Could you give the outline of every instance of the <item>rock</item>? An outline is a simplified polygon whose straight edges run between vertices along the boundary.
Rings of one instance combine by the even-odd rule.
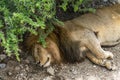
[[[120,4],[120,0],[118,0],[119,5]]]
[[[7,73],[9,77],[10,76],[12,75],[12,72],[9,72]]]
[[[0,63],[0,69],[7,67],[6,66],[6,64],[4,63]]]
[[[48,69],[47,67],[47,71],[50,75],[54,75],[55,74],[55,70],[51,67],[49,67]]]
[[[74,79],[76,80],[84,80],[83,77],[78,77],[76,78]]]
[[[29,71],[29,66],[27,65],[25,65],[25,70],[28,71]]]
[[[4,60],[7,56],[4,54],[0,54],[0,61]]]
[[[95,76],[90,75],[90,76],[85,77],[88,79],[85,80],[100,80],[100,78]]]
[[[69,72],[72,72],[75,76],[77,73],[77,71],[73,68],[69,70],[71,71]]]
[[[36,80],[34,78],[30,78],[27,80]]]
[[[64,79],[67,80],[71,80],[73,79],[67,78]]]
[[[111,4],[116,4],[117,1],[118,3],[118,0],[109,0],[109,2],[113,3]]]
[[[53,76],[49,76],[43,79],[44,80],[53,80]]]
[[[22,70],[23,68],[25,67],[21,64],[19,65]]]
[[[15,78],[17,78],[14,80],[28,80],[27,77],[27,73],[23,71],[24,72],[22,72],[18,74],[17,74]]]
[[[28,65],[30,62],[27,58],[25,61]]]
[[[35,80],[37,79],[31,78],[27,79],[30,80]]]
[[[102,1],[107,2],[109,0],[104,0]]]
[[[77,73],[76,69],[74,72],[73,70],[73,74],[76,75]]]
[[[34,62],[34,60],[32,56],[28,56],[25,61],[27,64]]]
[[[5,80],[1,77],[0,75],[0,80]]]
[[[94,68],[96,68],[96,65],[93,65]]]
[[[20,70],[20,68],[21,67],[17,66],[15,68],[16,71]]]

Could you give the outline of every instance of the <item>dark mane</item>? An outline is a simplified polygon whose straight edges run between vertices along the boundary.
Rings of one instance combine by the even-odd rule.
[[[81,53],[79,47],[80,47],[79,44],[81,43],[73,41],[72,42],[71,33],[64,28],[62,27],[56,26],[54,31],[53,32],[56,36],[58,44],[58,46],[61,52],[61,54],[65,61],[66,60],[68,62],[72,63],[76,62],[80,62],[84,60],[83,59],[80,55]]]
[[[56,26],[55,27],[54,31],[50,34],[49,34],[47,38],[50,39],[57,44],[58,48],[59,48],[60,54],[64,61],[71,63],[78,62],[84,61],[83,60],[83,59],[80,55],[81,53],[79,48],[80,46],[79,47],[79,42],[77,42],[73,41],[71,37],[71,33],[69,31],[62,27]],[[25,38],[27,39],[23,41],[25,41],[24,44],[25,48],[29,49],[26,51],[31,50],[32,50],[32,46],[36,43],[39,43],[37,42],[39,37],[38,35],[31,35],[31,34]]]

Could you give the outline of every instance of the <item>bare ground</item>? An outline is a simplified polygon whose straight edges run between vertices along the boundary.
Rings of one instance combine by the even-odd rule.
[[[48,68],[44,68],[44,69],[38,66],[33,62],[35,62],[31,55],[24,53],[22,53],[22,55],[21,62],[17,62],[14,58],[15,57],[8,59],[8,58],[2,62],[0,64],[2,64],[2,63],[6,65],[5,67],[0,67],[0,80],[120,80],[120,52],[120,45],[117,45],[117,46],[109,48],[105,48],[105,50],[109,50],[109,51],[113,52],[114,56],[114,60],[113,61],[117,66],[118,67],[117,70],[113,71],[110,71],[103,67],[98,66],[92,63],[87,59],[85,59],[85,61],[81,63],[69,64],[64,64],[61,66],[55,65]]]

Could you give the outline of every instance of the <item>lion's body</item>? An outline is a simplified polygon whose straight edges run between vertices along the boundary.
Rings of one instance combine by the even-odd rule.
[[[97,64],[104,66],[105,66],[110,69],[112,68],[112,64],[107,63],[107,61],[105,62],[106,63],[102,62],[99,62],[99,61],[109,58],[113,58],[113,54],[112,53],[108,51],[104,51],[101,47],[102,46],[112,46],[116,45],[120,43],[120,4],[116,5],[110,7],[107,7],[100,9],[97,10],[96,13],[92,14],[94,13],[89,13],[81,16],[69,21],[63,22],[65,23],[64,27],[71,32],[72,36],[75,42],[76,41],[80,41],[81,51],[83,47],[84,48],[90,51],[86,53],[88,58],[92,61]],[[98,60],[98,63],[97,61],[95,60]],[[104,63],[104,64],[104,65],[102,64]]]
[[[108,69],[112,69],[112,64],[106,61],[103,60],[106,60],[108,58],[113,58],[113,54],[112,53],[108,51],[104,51],[101,47],[102,46],[112,46],[118,44],[120,41],[120,5],[114,5],[114,6],[102,8],[97,10],[96,13],[89,13],[76,18],[68,21],[64,22],[65,24],[63,29],[59,29],[53,34],[55,34],[57,38],[56,39],[52,38],[50,39],[54,42],[50,45],[54,44],[52,45],[56,44],[56,45],[52,47],[55,48],[57,47],[57,50],[58,52],[56,55],[52,49],[53,54],[52,55],[54,60],[52,61],[55,61],[58,57],[55,58],[53,57],[59,54],[65,56],[60,56],[60,57],[69,58],[67,59],[68,61],[70,60],[74,62],[79,60],[79,57],[76,57],[80,55],[79,49],[83,51],[83,49],[88,50],[88,52],[86,52],[86,56],[93,62],[97,64],[102,66],[106,66]],[[64,29],[65,29],[66,30],[68,31],[68,34],[64,33],[65,32]],[[48,54],[51,54],[48,49],[47,48]],[[48,36],[48,40],[49,38],[51,36]],[[38,55],[40,59],[41,56]],[[38,53],[41,54],[45,54],[43,53]],[[42,56],[43,58],[46,56]],[[69,48],[69,49],[67,48],[68,46]],[[69,35],[70,37],[67,36]],[[58,41],[57,43],[55,42]],[[48,46],[50,46],[49,44]],[[49,48],[51,49],[53,48]],[[63,33],[65,34],[62,34]],[[72,59],[74,60],[71,60]]]
[[[89,13],[90,14],[86,14],[80,17],[76,18],[71,21],[72,23],[77,25],[80,26],[84,26],[82,27],[87,28],[95,33],[96,33],[97,37],[101,44],[102,45],[104,46],[105,44],[105,46],[110,45],[113,43],[113,46],[118,40],[119,42],[120,36],[120,5],[114,5],[116,6],[101,8],[103,9],[98,9],[95,14]],[[114,34],[116,35],[113,35]]]

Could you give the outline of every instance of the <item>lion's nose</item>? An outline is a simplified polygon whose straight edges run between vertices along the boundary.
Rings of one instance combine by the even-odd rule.
[[[40,61],[37,61],[36,63],[37,65],[40,64]]]
[[[35,63],[41,67],[44,67],[44,64],[43,66],[39,60],[38,62]]]
[[[36,65],[40,65],[40,61],[38,61],[37,60]]]

